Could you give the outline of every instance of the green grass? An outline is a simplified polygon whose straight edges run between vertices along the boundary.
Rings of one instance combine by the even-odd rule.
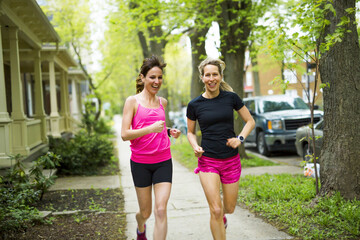
[[[264,159],[258,157],[252,154],[248,153],[246,154],[251,158],[247,159],[241,159],[241,164],[243,168],[254,167],[266,166],[270,166],[279,165],[278,163],[275,163],[271,161]]]
[[[262,214],[260,215],[282,229],[284,229],[290,234],[300,239],[360,239],[360,201],[346,201],[338,194],[328,197],[316,197],[315,186],[315,182],[313,178],[308,178],[301,175],[291,175],[287,174],[275,175],[270,175],[266,174],[261,176],[246,176],[242,178],[240,182],[239,201],[249,207],[250,210]]]
[[[183,165],[190,170],[194,170],[197,166],[197,159],[194,155],[192,148],[187,139],[186,136],[182,135],[177,140],[176,138],[175,142],[176,143],[172,142],[171,149],[173,157]]]
[[[360,239],[360,201],[346,201],[338,194],[328,197],[316,197],[315,186],[315,180],[301,175],[291,175],[287,174],[273,175],[266,174],[259,176],[249,176],[241,177],[239,189],[239,204],[245,204],[252,211],[256,212],[280,229],[285,231],[292,235],[297,239]],[[180,162],[191,171],[197,166],[197,160],[194,156],[192,149],[185,136],[180,137],[171,147],[174,159]],[[251,154],[248,154],[252,159],[241,159],[242,167],[251,167],[277,165],[272,162],[257,157]]]

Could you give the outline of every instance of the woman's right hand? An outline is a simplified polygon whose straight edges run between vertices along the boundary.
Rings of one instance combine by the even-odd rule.
[[[162,132],[165,126],[165,121],[161,120],[160,120],[158,121],[157,121],[151,125],[150,124],[150,129],[152,133],[158,133]]]
[[[201,157],[204,152],[205,151],[201,148],[203,147],[198,146],[193,149],[194,151],[195,157],[199,158],[200,157]]]

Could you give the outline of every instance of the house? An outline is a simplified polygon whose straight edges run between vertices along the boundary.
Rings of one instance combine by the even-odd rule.
[[[80,121],[82,108],[80,86],[81,82],[86,80],[84,73],[78,70],[78,65],[65,47],[59,46],[60,38],[44,13],[35,0],[1,0],[0,5],[0,59],[0,168],[9,166],[11,155],[21,154],[29,159],[38,157],[47,146],[48,142],[48,136],[63,137],[75,132]]]
[[[247,51],[245,62],[245,66],[244,87],[245,97],[255,96],[270,95],[284,94],[301,97],[306,102],[308,102],[307,93],[310,93],[311,101],[315,84],[315,72],[313,68],[314,66],[310,64],[308,65],[304,62],[293,62],[297,65],[295,70],[284,69],[283,73],[285,81],[289,84],[284,92],[279,85],[273,80],[282,76],[281,63],[274,60],[268,55],[264,54],[258,57],[258,62],[256,66],[254,66],[249,57],[249,53]],[[317,85],[315,103],[322,106],[322,91],[319,87],[320,83],[319,81]]]

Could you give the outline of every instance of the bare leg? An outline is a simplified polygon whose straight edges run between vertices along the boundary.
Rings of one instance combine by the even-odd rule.
[[[222,184],[223,195],[224,213],[225,214],[230,214],[234,212],[236,206],[238,194],[239,182],[238,180],[236,183],[226,184]]]
[[[218,174],[214,173],[208,173],[200,172],[199,175],[202,186],[207,199],[210,210],[210,226],[212,234],[214,240],[226,240],[226,234],[224,225],[223,221],[223,217],[224,213],[220,193],[220,178]]]
[[[166,239],[167,231],[167,204],[170,196],[171,188],[171,183],[167,182],[161,182],[163,183],[158,183],[154,185],[155,205],[154,207],[155,223],[153,239],[156,240],[164,240]]]
[[[136,218],[139,232],[144,232],[144,225],[147,219],[150,217],[152,209],[152,195],[151,197],[152,191],[152,186],[148,186],[143,188],[135,187],[136,192],[138,201],[139,208],[139,212],[136,213]]]

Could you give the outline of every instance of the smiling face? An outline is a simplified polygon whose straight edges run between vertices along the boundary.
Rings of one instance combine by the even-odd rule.
[[[149,93],[156,94],[159,90],[162,84],[163,80],[163,74],[162,70],[158,67],[153,67],[147,72],[146,76],[145,76],[141,74],[141,79],[144,84],[144,90],[148,91]]]
[[[222,75],[220,74],[219,69],[218,67],[214,65],[209,64],[205,66],[203,70],[204,73],[202,77],[201,78],[205,86],[205,90],[210,93],[216,93],[218,92],[220,87],[220,83],[222,79]]]

